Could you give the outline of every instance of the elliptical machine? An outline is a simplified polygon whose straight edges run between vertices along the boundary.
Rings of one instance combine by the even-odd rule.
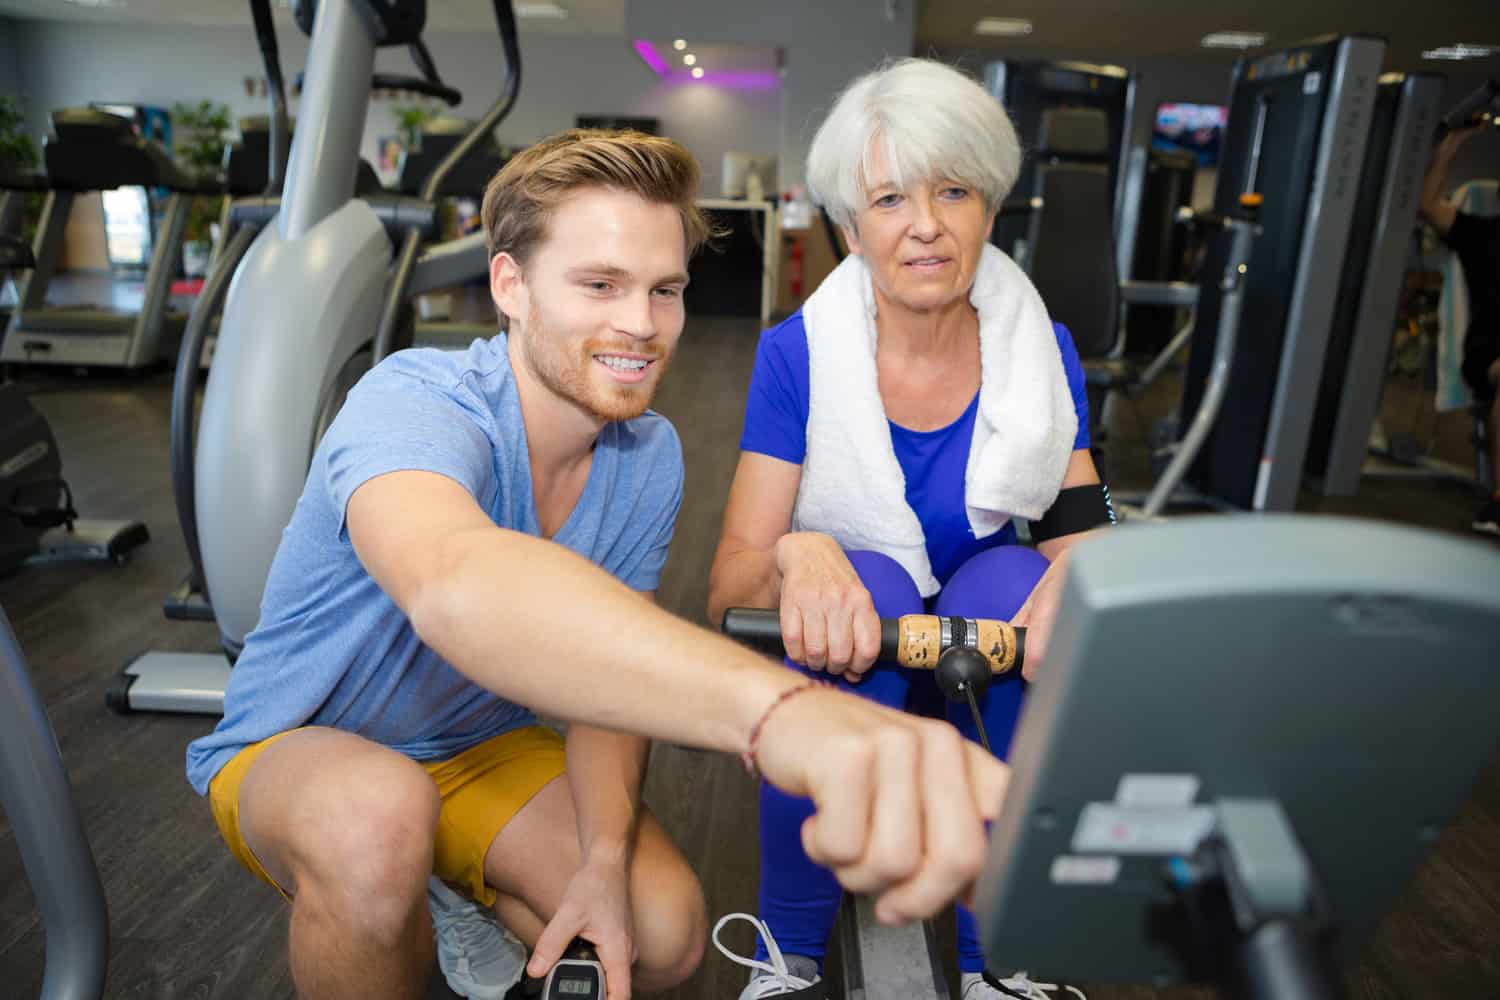
[[[8,618],[0,608],[0,807],[11,826],[45,931],[46,961],[40,995],[43,1000],[96,1000],[104,994],[109,948],[109,930],[106,898],[53,731]]]
[[[371,86],[417,92],[457,105],[462,95],[442,83],[420,37],[426,10],[425,0],[304,0],[295,6],[297,24],[312,36],[297,128],[288,159],[286,104],[269,0],[250,0],[272,103],[271,186],[282,194],[238,200],[230,214],[238,227],[198,300],[179,354],[173,403],[172,462],[178,513],[201,592],[201,610],[181,617],[213,617],[219,625],[223,654],[146,653],[123,668],[106,698],[115,710],[220,714],[230,667],[258,620],[261,595],[277,546],[303,487],[312,454],[353,384],[379,359],[411,344],[414,328],[411,297],[486,273],[484,234],[428,245],[436,218],[436,198],[448,175],[472,152],[481,149],[514,104],[520,83],[519,49],[511,0],[493,0],[507,69],[500,97],[428,176],[418,196],[357,196],[360,142]],[[224,305],[195,444],[191,417],[202,346],[220,300]],[[397,77],[373,73],[375,50],[390,45],[408,45],[423,77]]]

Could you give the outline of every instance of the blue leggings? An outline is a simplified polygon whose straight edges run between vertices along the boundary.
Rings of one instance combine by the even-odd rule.
[[[809,860],[801,845],[800,827],[813,812],[810,800],[786,795],[763,781],[760,800],[761,864],[759,912],[784,953],[808,956],[822,964],[843,891],[832,873]],[[929,604],[923,600],[910,576],[893,559],[875,552],[849,551],[849,560],[872,597],[876,612],[884,618],[916,613],[1009,619],[1018,611],[1048,566],[1048,560],[1031,548],[1010,545],[984,550],[959,568]],[[884,705],[948,719],[969,739],[979,741],[968,705],[945,702],[930,671],[912,670],[879,661],[858,685],[837,679],[838,687]],[[1019,677],[996,680],[979,704],[991,746],[1002,759],[1007,756],[1025,688]],[[957,918],[960,965],[963,972],[981,972],[984,962],[973,913],[960,905]],[[822,679],[828,675],[788,661],[788,665]],[[757,958],[768,957],[763,942],[757,947]]]

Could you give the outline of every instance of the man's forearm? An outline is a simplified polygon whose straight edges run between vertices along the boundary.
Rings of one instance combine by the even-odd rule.
[[[580,848],[584,861],[615,861],[628,866],[639,814],[641,790],[650,744],[645,738],[576,723],[569,728],[566,744],[567,772],[578,822]]]
[[[749,650],[672,615],[579,556],[556,543],[493,527],[467,530],[448,536],[438,557],[441,568],[405,608],[420,638],[475,683],[545,715],[709,749],[741,753],[755,720],[781,691],[799,682],[797,675]]]

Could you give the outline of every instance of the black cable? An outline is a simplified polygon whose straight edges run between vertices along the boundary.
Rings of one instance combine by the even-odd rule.
[[[259,230],[257,226],[245,225],[235,232],[193,306],[179,349],[173,387],[170,430],[170,462],[175,503],[190,562],[190,585],[208,597],[196,520],[194,421],[194,407],[201,370],[201,361],[211,319],[217,312],[237,268]]]
[[[412,59],[425,79],[434,84],[443,85],[431,55],[423,40],[419,37],[407,45]]]
[[[962,689],[968,701],[980,740],[987,753],[993,754],[973,690],[972,686],[966,683],[962,685]]]
[[[284,82],[279,57],[279,50],[269,0],[249,0],[258,44],[263,58],[271,113],[267,194],[279,193],[283,185],[290,144],[290,128],[287,114]]]

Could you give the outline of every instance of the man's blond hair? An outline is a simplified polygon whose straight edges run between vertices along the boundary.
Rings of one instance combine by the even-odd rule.
[[[484,194],[481,214],[490,258],[505,252],[523,266],[545,236],[553,210],[573,191],[593,186],[635,194],[649,202],[675,206],[681,218],[688,257],[711,236],[710,225],[696,205],[701,173],[692,155],[676,141],[631,130],[602,130],[572,129],[543,140],[512,157],[489,183]]]

